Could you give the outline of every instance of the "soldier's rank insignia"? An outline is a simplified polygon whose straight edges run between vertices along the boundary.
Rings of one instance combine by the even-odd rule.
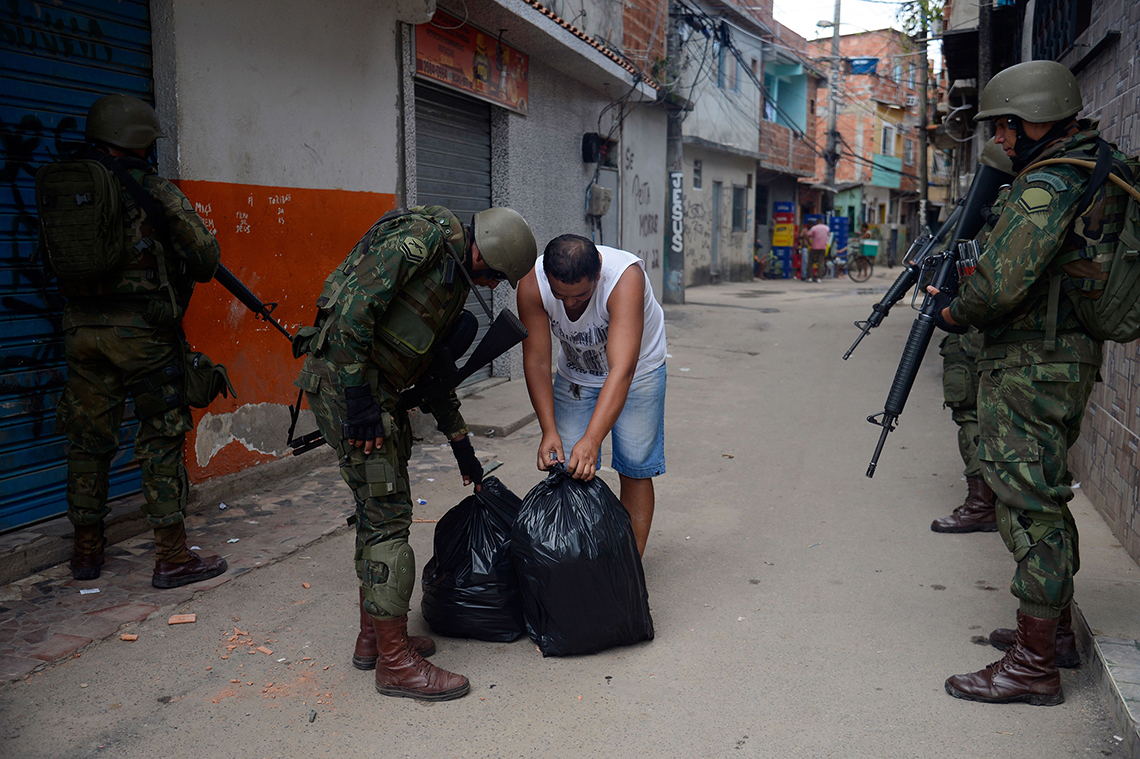
[[[1050,209],[1056,196],[1047,189],[1040,187],[1030,187],[1021,193],[1017,201],[1017,205],[1029,218],[1038,227],[1044,228],[1049,217]]]
[[[410,238],[403,241],[402,245],[405,259],[413,263],[419,263],[424,260],[427,254],[427,248],[425,244],[417,238]]]

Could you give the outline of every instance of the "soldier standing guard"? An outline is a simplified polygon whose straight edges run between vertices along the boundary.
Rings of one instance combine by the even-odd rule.
[[[397,406],[400,392],[414,384],[428,369],[434,355],[459,322],[471,283],[493,288],[504,279],[514,288],[536,261],[537,245],[527,222],[510,208],[492,208],[476,214],[467,229],[452,212],[440,206],[420,206],[382,216],[327,279],[318,304],[318,325],[299,332],[294,351],[309,355],[295,384],[304,390],[324,439],[337,450],[342,476],[355,495],[357,535],[354,560],[360,583],[360,628],[353,662],[360,669],[375,669],[376,690],[382,694],[437,702],[462,697],[470,688],[467,678],[434,666],[423,658],[436,650],[430,638],[407,635],[408,612],[415,579],[414,555],[408,541],[412,512],[407,465],[413,444],[407,412]],[[435,417],[438,429],[448,437],[465,484],[481,482],[482,470],[474,451],[456,394],[453,390],[420,406]]]
[[[1092,263],[1099,251],[1114,248],[1123,223],[1124,191],[1111,183],[1090,186],[1089,171],[1068,165],[1048,165],[1024,171],[1039,160],[1064,157],[1095,161],[1102,148],[1111,152],[1112,163],[1130,174],[1125,157],[1100,138],[1093,122],[1074,118],[1083,106],[1077,82],[1066,66],[1046,60],[1013,65],[995,76],[983,91],[977,120],[995,120],[996,143],[1004,147],[1019,175],[995,203],[996,222],[982,235],[983,250],[975,273],[964,280],[958,299],[939,294],[939,326],[960,333],[963,325],[977,325],[984,336],[977,362],[981,373],[978,403],[979,451],[985,482],[996,493],[998,529],[1018,565],[1010,589],[1020,602],[1016,631],[1002,628],[990,634],[995,647],[1009,646],[1003,659],[976,673],[951,676],[944,685],[951,696],[990,703],[1021,702],[1050,706],[1064,701],[1057,666],[1060,659],[1077,654],[1071,626],[1072,579],[1079,567],[1078,532],[1067,502],[1073,497],[1066,453],[1078,438],[1081,421],[1102,360],[1102,345],[1078,319],[1073,301],[1056,287],[1074,266]]]
[[[203,558],[187,548],[184,518],[189,486],[183,455],[185,436],[193,427],[182,377],[183,345],[181,317],[189,303],[195,282],[209,282],[220,262],[220,246],[182,192],[144,160],[155,139],[163,136],[154,110],[140,99],[112,94],[97,100],[87,112],[86,140],[93,145],[78,157],[111,156],[156,203],[166,221],[151,219],[124,185],[116,183],[114,192],[122,194],[123,247],[125,264],[99,280],[83,282],[60,280],[60,290],[67,300],[62,318],[69,377],[57,409],[56,429],[69,439],[67,493],[68,517],[76,529],[71,571],[75,579],[96,579],[104,562],[104,519],[108,512],[109,474],[128,395],[139,423],[134,453],[142,469],[143,511],[154,530],[157,561],[151,583],[157,588],[172,588],[215,577],[228,568],[224,558]],[[52,229],[40,210],[49,267],[58,230]]]

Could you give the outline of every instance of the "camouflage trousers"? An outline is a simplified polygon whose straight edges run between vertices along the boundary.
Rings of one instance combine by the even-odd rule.
[[[996,494],[999,530],[1008,549],[1012,552],[1018,565],[1010,587],[1023,613],[1040,618],[1054,618],[1072,601],[1074,576],[1079,568],[1078,530],[1066,502],[1072,499],[1071,477],[1067,469],[1067,453],[1079,436],[1081,421],[1098,372],[1096,365],[1076,363],[1045,363],[992,369],[982,372],[979,394],[980,457],[986,482]]]
[[[976,358],[981,342],[981,334],[973,329],[963,335],[947,334],[940,345],[940,354],[943,358],[943,381],[944,405],[951,409],[953,420],[958,427],[958,441],[960,454],[965,465],[964,476],[969,477],[982,476],[982,467],[977,455],[980,433],[978,423],[977,400],[980,377]]]
[[[412,512],[407,464],[411,454],[412,435],[407,414],[384,409],[383,418],[385,433],[383,446],[367,454],[342,439],[341,422],[345,415],[344,397],[335,380],[336,369],[322,360],[309,356],[295,384],[304,390],[322,435],[337,452],[341,476],[354,494],[356,505],[356,540],[354,558],[357,575],[364,593],[364,609],[375,618],[401,617],[408,613],[415,580],[415,557],[409,542]],[[374,388],[377,376],[375,369],[365,372]]]
[[[192,429],[192,417],[182,397],[182,377],[171,377],[162,371],[181,364],[181,340],[173,330],[116,326],[82,326],[69,328],[65,334],[65,352],[69,374],[56,414],[56,430],[68,438],[68,517],[74,525],[100,524],[110,510],[107,506],[110,467],[118,446],[127,397],[134,398],[139,424],[133,452],[142,469],[142,488],[146,503],[142,509],[152,527],[181,523],[189,490],[183,455],[184,436]],[[144,416],[140,410],[158,407],[163,409]]]

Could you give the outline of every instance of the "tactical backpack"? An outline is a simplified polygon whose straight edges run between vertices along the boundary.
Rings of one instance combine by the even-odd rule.
[[[35,175],[35,195],[47,263],[58,278],[65,282],[89,282],[100,279],[123,268],[128,255],[124,244],[123,192],[112,171],[98,160],[78,159],[48,164],[40,167]]]
[[[1110,181],[1123,191],[1110,198],[1106,211],[1106,235],[1108,241],[1066,253],[1054,260],[1053,265],[1061,270],[1049,279],[1049,315],[1046,337],[1047,349],[1055,345],[1057,308],[1061,291],[1065,292],[1074,307],[1076,316],[1091,336],[1099,340],[1126,343],[1140,338],[1140,191],[1134,185],[1140,177],[1140,162],[1134,157],[1123,163],[1114,162],[1110,145],[1101,139],[1096,162],[1070,158],[1057,158],[1040,161],[1026,168],[1023,174],[1042,166],[1064,164],[1077,166],[1092,171],[1090,182],[1077,207],[1083,212],[1106,181]]]

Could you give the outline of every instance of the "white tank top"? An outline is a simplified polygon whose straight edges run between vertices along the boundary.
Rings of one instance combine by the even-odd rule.
[[[535,272],[544,308],[550,319],[552,333],[560,343],[557,367],[559,373],[571,382],[588,387],[602,387],[609,371],[606,352],[609,324],[608,300],[619,279],[629,266],[636,265],[641,269],[644,280],[644,325],[640,351],[634,377],[639,377],[660,367],[666,360],[666,347],[663,310],[654,297],[642,260],[629,252],[599,244],[602,263],[598,284],[583,314],[575,322],[569,319],[562,302],[554,297],[544,270],[542,255],[536,261]]]

